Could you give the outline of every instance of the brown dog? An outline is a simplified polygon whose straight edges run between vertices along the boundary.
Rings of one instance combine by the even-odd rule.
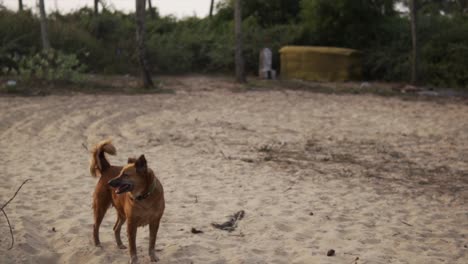
[[[94,215],[94,227],[93,234],[95,245],[100,247],[99,232],[99,227],[108,208],[112,205],[116,208],[118,217],[114,227],[115,238],[119,248],[125,249],[120,237],[121,226],[126,222],[129,242],[129,248],[131,259],[131,263],[137,263],[136,242],[137,227],[147,225],[149,225],[150,232],[149,255],[152,262],[158,261],[155,252],[155,244],[161,218],[163,214],[165,206],[163,188],[160,182],[155,176],[151,169],[147,167],[147,163],[143,154],[138,159],[128,158],[128,164],[122,167],[118,166],[111,166],[104,154],[116,155],[116,150],[110,141],[103,141],[93,148],[90,169],[91,174],[96,177],[101,176],[95,188],[93,203]]]

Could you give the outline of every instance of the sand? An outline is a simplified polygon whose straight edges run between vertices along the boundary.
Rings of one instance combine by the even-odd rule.
[[[54,95],[43,97],[0,97],[0,158],[2,165],[0,192],[0,205],[7,201],[24,179],[32,178],[6,209],[13,226],[16,242],[12,250],[7,250],[10,243],[9,232],[5,219],[0,216],[0,263],[126,263],[129,259],[127,251],[116,248],[112,230],[115,219],[114,209],[109,210],[101,228],[102,248],[94,248],[92,241],[92,193],[97,180],[91,177],[87,168],[89,156],[82,143],[89,147],[103,139],[112,138],[119,155],[110,158],[112,164],[123,164],[129,156],[144,154],[165,187],[167,204],[156,246],[161,263],[460,263],[468,263],[468,103],[455,100],[408,100],[370,95],[339,95],[314,93],[303,91],[266,91],[232,92],[235,85],[223,79],[192,76],[180,78],[168,84],[176,94],[130,95]],[[210,223],[226,221],[228,216],[240,210],[245,210],[245,217],[232,233],[213,228]],[[138,229],[137,245],[140,262],[147,263],[148,227]],[[337,251],[334,257],[325,256],[330,249]],[[191,228],[202,230],[203,234],[191,234]],[[124,227],[122,240],[128,245]]]

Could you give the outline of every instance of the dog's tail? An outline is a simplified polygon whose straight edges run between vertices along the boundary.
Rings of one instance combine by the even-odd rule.
[[[111,155],[115,155],[116,154],[116,150],[112,143],[111,144],[111,140],[105,140],[96,145],[93,149],[91,153],[90,170],[91,175],[95,177],[101,176],[102,172],[106,170],[110,167],[110,163],[109,162],[106,158],[104,153],[107,153]]]

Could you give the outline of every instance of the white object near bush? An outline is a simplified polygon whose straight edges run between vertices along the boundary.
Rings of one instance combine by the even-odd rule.
[[[276,79],[276,71],[272,69],[272,59],[273,55],[271,50],[268,48],[264,48],[260,51],[259,68],[259,77],[262,79]]]

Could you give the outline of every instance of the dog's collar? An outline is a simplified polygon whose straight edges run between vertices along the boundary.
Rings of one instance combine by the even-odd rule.
[[[150,187],[148,192],[147,192],[136,197],[136,200],[141,201],[147,198],[152,194],[156,187],[156,180],[154,177],[153,182]]]

